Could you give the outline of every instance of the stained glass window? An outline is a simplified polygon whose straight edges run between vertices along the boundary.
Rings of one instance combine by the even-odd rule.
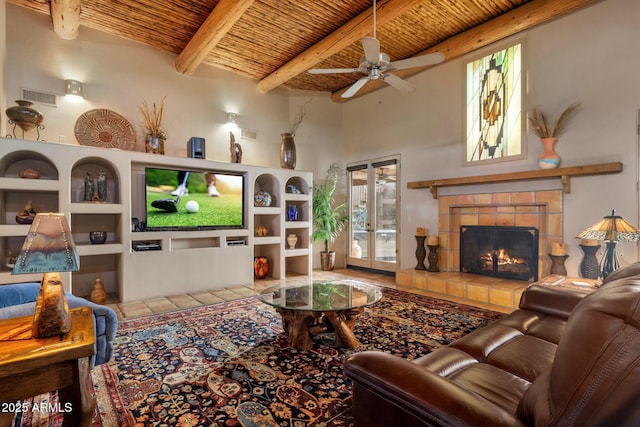
[[[465,160],[467,164],[471,163],[513,159],[526,157],[526,148],[523,142],[522,130],[523,126],[522,117],[522,44],[517,44],[507,48],[482,57],[466,64],[466,147]]]

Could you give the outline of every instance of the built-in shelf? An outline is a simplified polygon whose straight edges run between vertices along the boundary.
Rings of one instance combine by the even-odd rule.
[[[508,182],[519,181],[555,178],[560,178],[562,183],[564,192],[569,194],[571,189],[570,180],[572,176],[580,176],[606,174],[621,173],[624,165],[620,162],[607,163],[539,170],[496,174],[429,180],[407,182],[407,189],[419,189],[428,188],[432,194],[434,199],[438,199],[438,189],[439,187]]]

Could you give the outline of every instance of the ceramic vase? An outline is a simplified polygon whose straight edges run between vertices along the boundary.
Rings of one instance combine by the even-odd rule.
[[[287,242],[289,246],[289,249],[295,249],[298,239],[297,235],[295,234],[289,234],[287,237]]]
[[[269,261],[267,257],[263,256],[255,256],[254,259],[254,277],[257,279],[264,279],[267,277],[269,270]]]
[[[281,133],[280,158],[280,164],[281,168],[290,169],[295,169],[296,163],[296,148],[294,139],[293,134],[289,133]]]
[[[289,221],[297,221],[298,219],[298,210],[296,205],[289,205],[287,211],[287,217]]]
[[[100,274],[96,274],[96,278],[91,291],[90,298],[91,301],[97,304],[103,303],[107,298],[107,294],[104,287],[103,283],[102,283]]]
[[[25,100],[16,100],[17,106],[10,107],[6,109],[6,114],[8,118],[25,132],[30,130],[40,125],[44,118],[42,114],[36,110],[32,108],[33,103]]]
[[[554,145],[557,139],[555,138],[542,138],[541,142],[543,146],[543,152],[538,158],[538,164],[540,169],[550,169],[557,168],[560,163],[560,158],[558,154],[554,151]]]

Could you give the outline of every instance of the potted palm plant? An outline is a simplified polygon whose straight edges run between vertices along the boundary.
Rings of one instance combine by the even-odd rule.
[[[348,220],[346,212],[346,203],[342,203],[336,204],[334,197],[340,169],[338,163],[334,163],[328,168],[326,179],[321,183],[315,182],[312,187],[313,221],[314,230],[312,236],[312,241],[324,241],[324,251],[321,251],[321,269],[326,271],[334,269],[335,263],[335,252],[329,250],[329,242],[333,243],[338,235],[344,228]]]

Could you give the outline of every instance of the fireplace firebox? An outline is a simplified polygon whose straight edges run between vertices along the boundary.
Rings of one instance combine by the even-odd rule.
[[[511,279],[533,281],[538,281],[538,246],[539,242],[538,229],[531,227],[497,226],[460,226],[460,271],[464,272]]]

